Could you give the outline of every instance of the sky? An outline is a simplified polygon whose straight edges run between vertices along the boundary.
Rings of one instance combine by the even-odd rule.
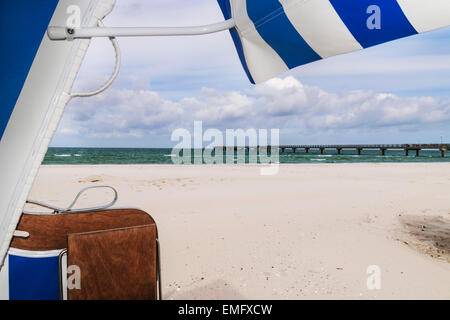
[[[225,32],[194,37],[118,38],[122,55],[120,74],[112,86],[104,92],[94,97],[73,99],[69,102],[51,146],[69,147],[173,147],[178,142],[170,140],[172,132],[180,127],[193,132],[194,121],[202,121],[204,129],[280,129],[280,144],[433,143],[450,142],[450,27],[400,40],[368,49],[322,60],[295,69],[259,85],[251,85],[242,68],[229,33]],[[104,21],[105,26],[175,26],[208,24],[224,20],[215,0],[117,0],[115,9]],[[99,87],[108,79],[114,69],[114,50],[107,39],[93,39],[74,85],[73,91],[90,91]]]

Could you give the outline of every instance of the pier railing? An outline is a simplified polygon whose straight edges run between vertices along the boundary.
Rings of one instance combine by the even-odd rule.
[[[360,155],[362,150],[367,149],[376,149],[380,150],[382,155],[385,155],[385,150],[404,150],[407,157],[410,151],[416,151],[416,156],[419,156],[420,150],[438,150],[441,152],[441,156],[444,157],[446,151],[450,150],[450,144],[441,144],[431,143],[429,144],[350,144],[336,145],[332,144],[328,145],[294,145],[264,146],[250,146],[232,147],[234,151],[246,149],[247,150],[256,148],[261,149],[267,149],[271,150],[277,148],[283,152],[287,149],[291,149],[294,153],[298,149],[304,149],[307,154],[312,149],[318,149],[323,154],[325,149],[336,149],[339,155],[343,149],[355,149]],[[226,150],[230,148],[230,147],[216,147],[214,148]]]

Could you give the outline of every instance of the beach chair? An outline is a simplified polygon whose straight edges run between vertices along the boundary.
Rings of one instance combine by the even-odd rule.
[[[129,299],[150,300],[161,299],[161,280],[159,242],[156,222],[147,212],[133,208],[111,208],[117,198],[117,193],[113,188],[107,187],[114,190],[115,198],[110,204],[101,207],[82,209],[71,209],[85,188],[78,194],[71,206],[61,209],[36,201],[28,202],[52,209],[54,213],[23,212],[9,250],[7,261],[10,299],[42,299],[97,300],[101,299],[116,300]]]

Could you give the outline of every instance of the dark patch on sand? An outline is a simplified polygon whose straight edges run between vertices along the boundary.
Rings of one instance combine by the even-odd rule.
[[[402,224],[404,233],[408,236],[403,239],[398,239],[405,244],[414,248],[431,256],[431,257],[441,259],[450,262],[450,213],[448,218],[441,216],[435,216],[403,215],[399,217],[400,221]]]

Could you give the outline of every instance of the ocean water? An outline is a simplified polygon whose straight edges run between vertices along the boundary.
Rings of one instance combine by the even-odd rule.
[[[173,164],[172,150],[163,148],[62,148],[50,147],[44,159],[43,164],[151,164]],[[410,151],[410,155],[407,158],[402,150],[387,150],[384,157],[379,150],[363,150],[361,155],[357,155],[356,150],[343,150],[340,156],[334,149],[326,150],[324,154],[320,154],[319,150],[311,150],[307,155],[303,150],[297,149],[295,154],[290,150],[286,150],[283,154],[280,149],[279,158],[279,163],[352,163],[371,162],[375,163],[382,162],[450,162],[450,151],[447,152],[446,157],[442,158],[438,150],[422,150],[419,157],[415,157],[415,151]],[[245,161],[248,162],[248,153]],[[194,161],[194,157],[192,157],[192,164]],[[236,152],[234,156],[236,159]]]

